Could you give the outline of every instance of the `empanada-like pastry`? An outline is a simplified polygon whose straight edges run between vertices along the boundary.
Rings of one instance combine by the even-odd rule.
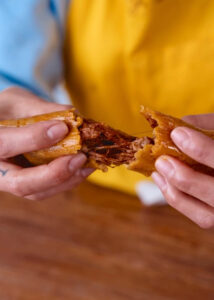
[[[48,163],[54,159],[64,155],[76,154],[80,151],[86,154],[88,158],[87,166],[97,168],[104,171],[107,170],[107,166],[114,167],[124,164],[130,169],[141,173],[148,176],[155,170],[155,162],[158,157],[162,155],[170,155],[177,158],[197,170],[207,174],[214,174],[213,169],[198,163],[180,151],[173,142],[170,136],[171,131],[178,126],[185,126],[197,130],[214,139],[214,131],[208,131],[199,129],[192,126],[179,119],[157,112],[145,107],[141,107],[141,112],[147,120],[153,129],[153,137],[137,137],[129,135],[118,130],[113,129],[105,124],[84,118],[77,114],[74,109],[46,114],[23,119],[0,121],[0,127],[8,126],[11,127],[20,127],[32,124],[37,122],[51,120],[57,120],[64,121],[67,125],[69,129],[69,134],[61,141],[55,145],[49,148],[29,153],[23,153],[24,157],[33,165],[38,165]]]

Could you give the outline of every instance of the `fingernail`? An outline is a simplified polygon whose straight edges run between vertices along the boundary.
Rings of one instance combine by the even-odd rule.
[[[168,159],[164,157],[162,157],[158,159],[155,164],[157,170],[162,174],[168,177],[169,177],[173,176],[174,170],[174,166],[170,163]]]
[[[189,141],[189,136],[185,129],[177,128],[173,130],[171,134],[171,137],[176,144],[182,148],[185,148],[187,145]]]
[[[52,126],[47,130],[47,136],[52,140],[58,141],[59,140],[63,138],[68,132],[68,128],[65,123],[61,122],[63,123],[59,123]]]
[[[94,168],[83,168],[85,169],[81,169],[81,173],[83,177],[87,177],[92,174],[95,170]]]
[[[86,163],[87,159],[87,158],[84,154],[80,153],[76,155],[70,160],[69,165],[69,169],[71,173],[75,173],[75,171],[79,168],[80,168]]]
[[[167,186],[167,184],[165,178],[162,176],[157,172],[153,172],[152,175],[151,175],[154,181],[160,189],[161,190],[165,190]]]

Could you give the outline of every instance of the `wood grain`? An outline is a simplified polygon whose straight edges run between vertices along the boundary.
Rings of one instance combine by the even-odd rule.
[[[200,229],[185,218],[169,207],[143,208],[137,198],[113,191],[94,186],[88,183],[84,183],[77,190],[65,193],[42,202],[32,202],[16,198],[7,194],[0,193],[0,300],[7,300],[133,300],[189,300],[214,299],[214,230],[207,231]]]

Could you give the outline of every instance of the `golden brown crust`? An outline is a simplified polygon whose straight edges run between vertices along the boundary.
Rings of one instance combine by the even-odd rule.
[[[69,134],[61,141],[55,145],[49,148],[29,153],[24,154],[28,161],[34,165],[38,165],[48,163],[54,159],[60,157],[64,155],[68,155],[75,154],[81,149],[81,144],[80,133],[78,128],[82,123],[82,118],[75,113],[75,109],[71,109],[66,111],[60,111],[42,115],[40,115],[29,118],[14,120],[6,120],[0,122],[0,127],[6,126],[9,127],[20,127],[36,123],[37,122],[52,120],[64,121],[67,125],[69,129]]]
[[[141,108],[141,112],[148,121],[153,128],[154,145],[147,145],[142,149],[139,150],[135,155],[135,160],[130,164],[128,166],[129,169],[142,173],[148,176],[155,170],[155,163],[156,159],[162,155],[170,155],[177,158],[187,164],[191,166],[196,170],[209,174],[213,174],[214,173],[213,169],[200,164],[180,151],[176,145],[173,142],[170,136],[172,130],[178,127],[183,126],[191,128],[201,132],[206,135],[214,139],[214,131],[209,131],[200,129],[193,126],[187,123],[180,119],[157,112],[150,109],[142,106]]]

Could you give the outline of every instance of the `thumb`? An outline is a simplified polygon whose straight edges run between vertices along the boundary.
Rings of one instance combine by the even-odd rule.
[[[68,127],[64,122],[56,121],[48,121],[44,122],[40,122],[35,124],[22,127],[18,128],[12,128],[6,127],[0,128],[0,158],[8,158],[16,156],[21,154],[38,150],[46,148],[51,146],[63,139],[68,132]]]

